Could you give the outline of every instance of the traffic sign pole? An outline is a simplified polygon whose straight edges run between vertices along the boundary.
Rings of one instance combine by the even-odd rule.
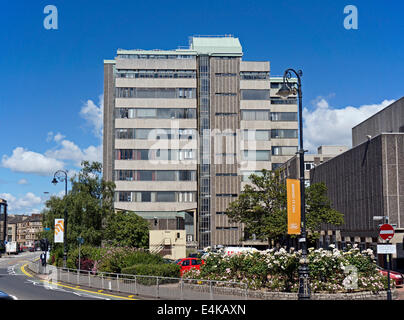
[[[386,223],[381,226],[379,231],[379,235],[382,239],[387,241],[387,245],[389,242],[394,236],[395,231],[393,227],[389,224]],[[387,300],[392,300],[391,288],[390,281],[391,255],[389,252],[386,257],[387,261],[387,277],[388,285],[387,296]]]

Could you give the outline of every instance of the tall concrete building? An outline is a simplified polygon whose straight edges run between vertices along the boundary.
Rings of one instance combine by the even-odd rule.
[[[115,208],[133,211],[142,216],[165,217],[185,212],[193,214],[194,227],[188,239],[197,240],[199,248],[218,245],[240,245],[243,234],[243,226],[230,221],[225,213],[229,203],[235,200],[246,183],[250,174],[265,168],[271,170],[282,164],[297,152],[298,141],[297,104],[296,96],[283,101],[275,94],[283,78],[270,76],[270,61],[244,61],[242,47],[238,39],[231,36],[215,37],[192,37],[188,48],[171,50],[118,50],[115,60],[104,60],[104,140],[103,148],[104,178],[116,183]]]

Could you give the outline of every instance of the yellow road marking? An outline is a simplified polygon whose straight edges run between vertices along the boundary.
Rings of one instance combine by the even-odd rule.
[[[33,277],[33,276],[25,271],[25,267],[29,264],[28,263],[26,264],[21,267],[21,271],[27,276],[29,277]]]
[[[98,290],[99,293],[103,292],[105,290]]]
[[[132,300],[137,300],[139,299],[134,299],[132,298],[133,296],[126,297],[109,294],[102,293],[99,291],[104,291],[102,290],[97,291],[99,292],[81,289],[78,289],[80,286],[73,287],[65,285],[63,285],[59,283],[52,283],[51,281],[43,280],[39,280],[42,282],[50,283],[54,285],[60,286],[66,288],[75,289],[73,290],[81,291],[89,293],[92,293],[100,295],[112,297],[121,299]],[[27,263],[21,267],[21,271],[27,276],[29,277],[33,277],[33,276],[25,271],[25,267],[29,264]]]

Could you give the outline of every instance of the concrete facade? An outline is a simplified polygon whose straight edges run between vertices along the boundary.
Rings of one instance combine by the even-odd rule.
[[[396,261],[397,268],[404,270],[402,243],[404,232],[404,133],[382,133],[320,165],[311,170],[311,183],[324,182],[328,188],[328,195],[334,208],[344,214],[345,223],[340,227],[324,226],[325,234],[328,238],[339,234],[341,242],[356,242],[364,246],[375,245],[378,241],[378,225],[382,222],[373,220],[373,216],[385,216],[389,218],[389,223],[395,225],[396,233],[391,242],[397,244],[398,254]]]
[[[404,132],[404,96],[398,100],[356,126],[352,128],[352,146],[354,147],[366,141],[369,134],[372,138],[373,137],[381,133],[395,133]]]
[[[169,212],[195,212],[193,218],[195,222],[192,241],[197,241],[200,248],[219,245],[242,245],[243,226],[230,222],[225,213],[230,202],[235,200],[245,184],[249,175],[262,169],[273,169],[294,155],[297,150],[297,105],[296,96],[284,101],[275,95],[283,78],[270,76],[270,63],[266,61],[242,61],[242,49],[238,38],[227,37],[192,37],[189,49],[165,50],[118,50],[115,60],[104,60],[104,178],[116,184],[115,208],[139,212],[146,216],[153,212],[163,216]],[[172,135],[153,136],[155,130],[168,130]],[[163,153],[163,159],[157,159]]]

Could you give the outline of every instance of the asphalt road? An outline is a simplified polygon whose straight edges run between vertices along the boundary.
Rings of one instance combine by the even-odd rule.
[[[119,298],[112,296],[97,294],[96,292],[92,293],[77,289],[64,286],[48,284],[49,283],[38,278],[30,276],[29,272],[25,272],[24,265],[29,261],[39,256],[41,252],[27,252],[12,256],[3,255],[0,259],[0,290],[12,296],[17,300],[101,300],[114,300]]]

